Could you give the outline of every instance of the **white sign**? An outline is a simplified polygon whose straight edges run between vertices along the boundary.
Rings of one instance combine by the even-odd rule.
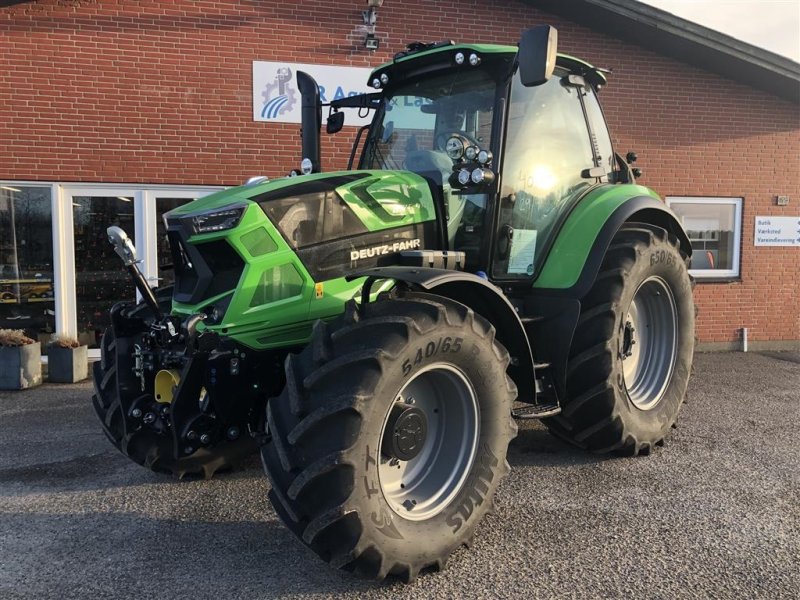
[[[510,254],[507,272],[515,274],[523,274],[532,275],[534,271],[534,260],[538,230],[520,229],[514,229],[511,244]]]
[[[372,69],[368,68],[277,62],[253,61],[253,115],[255,121],[289,123],[301,123],[301,98],[297,84],[296,75],[298,70],[306,72],[314,78],[320,87],[320,94],[323,104],[333,100],[373,91],[367,84],[369,75]],[[372,111],[362,110],[359,118],[359,109],[343,109],[345,113],[345,125],[360,126],[369,123],[372,117]],[[323,121],[328,113],[323,109]]]
[[[800,216],[788,217],[760,216],[755,216],[755,225],[754,246],[796,246],[800,247]]]

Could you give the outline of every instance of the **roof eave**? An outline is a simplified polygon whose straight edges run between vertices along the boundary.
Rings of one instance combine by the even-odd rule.
[[[800,63],[643,3],[626,0],[524,0],[529,4],[617,38],[632,42],[659,53],[800,104]]]

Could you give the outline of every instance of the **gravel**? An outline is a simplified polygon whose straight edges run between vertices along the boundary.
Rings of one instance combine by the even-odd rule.
[[[207,481],[176,482],[132,464],[113,449],[100,430],[90,406],[91,385],[48,385],[26,392],[0,392],[0,597],[7,598],[393,598],[401,594],[409,598],[541,598],[558,597],[739,598],[800,596],[800,464],[796,429],[800,420],[800,357],[795,354],[749,354],[697,354],[686,406],[666,446],[647,458],[612,458],[579,452],[551,437],[537,421],[523,422],[508,459],[514,469],[498,491],[496,514],[486,517],[471,548],[457,551],[444,572],[422,576],[412,584],[366,582],[331,569],[309,552],[282,526],[266,501],[268,483],[255,458],[247,469]]]

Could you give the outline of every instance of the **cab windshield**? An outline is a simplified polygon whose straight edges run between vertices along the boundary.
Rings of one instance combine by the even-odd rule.
[[[480,149],[493,150],[492,129],[493,112],[498,84],[487,68],[465,70],[461,68],[404,85],[386,98],[372,126],[360,166],[365,169],[392,170],[408,170],[419,174],[441,187],[447,213],[448,248],[467,252],[467,266],[478,258],[483,237],[487,198],[486,193],[466,194],[451,189],[448,180],[453,171],[454,162],[445,152],[447,140],[454,135],[458,135]]]
[[[367,169],[394,170],[410,170],[427,176],[438,172],[441,178],[448,179],[454,162],[445,154],[445,144],[451,135],[458,134],[465,137],[482,149],[490,149],[493,109],[495,98],[496,83],[483,68],[466,71],[458,69],[400,87],[390,96],[385,99],[382,109],[368,139],[362,161],[361,167]]]

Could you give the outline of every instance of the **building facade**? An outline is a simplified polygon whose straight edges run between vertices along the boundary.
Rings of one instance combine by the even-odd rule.
[[[0,327],[19,327],[44,336],[55,330],[76,334],[94,346],[106,322],[109,303],[135,294],[105,238],[105,227],[115,223],[130,231],[143,255],[145,274],[153,280],[170,278],[158,265],[167,261],[159,215],[183,202],[256,175],[283,176],[300,164],[299,125],[266,118],[294,101],[287,93],[283,103],[253,83],[259,64],[284,63],[365,69],[387,61],[410,41],[454,40],[514,44],[525,27],[548,22],[559,29],[559,50],[612,70],[601,98],[617,152],[637,151],[642,183],[652,188],[679,213],[695,247],[697,335],[702,348],[738,348],[745,327],[752,347],[793,348],[800,344],[800,115],[800,65],[632,2],[640,34],[636,40],[615,30],[619,23],[612,0],[594,17],[586,7],[604,2],[508,2],[387,0],[377,9],[373,35],[380,47],[367,50],[365,40],[371,34],[366,1],[267,2],[243,0],[44,0],[0,3],[0,47],[0,302]],[[323,169],[345,168],[357,128],[349,124],[336,136],[323,136]],[[647,26],[664,32],[663,22],[678,31],[661,40],[646,35]]]

